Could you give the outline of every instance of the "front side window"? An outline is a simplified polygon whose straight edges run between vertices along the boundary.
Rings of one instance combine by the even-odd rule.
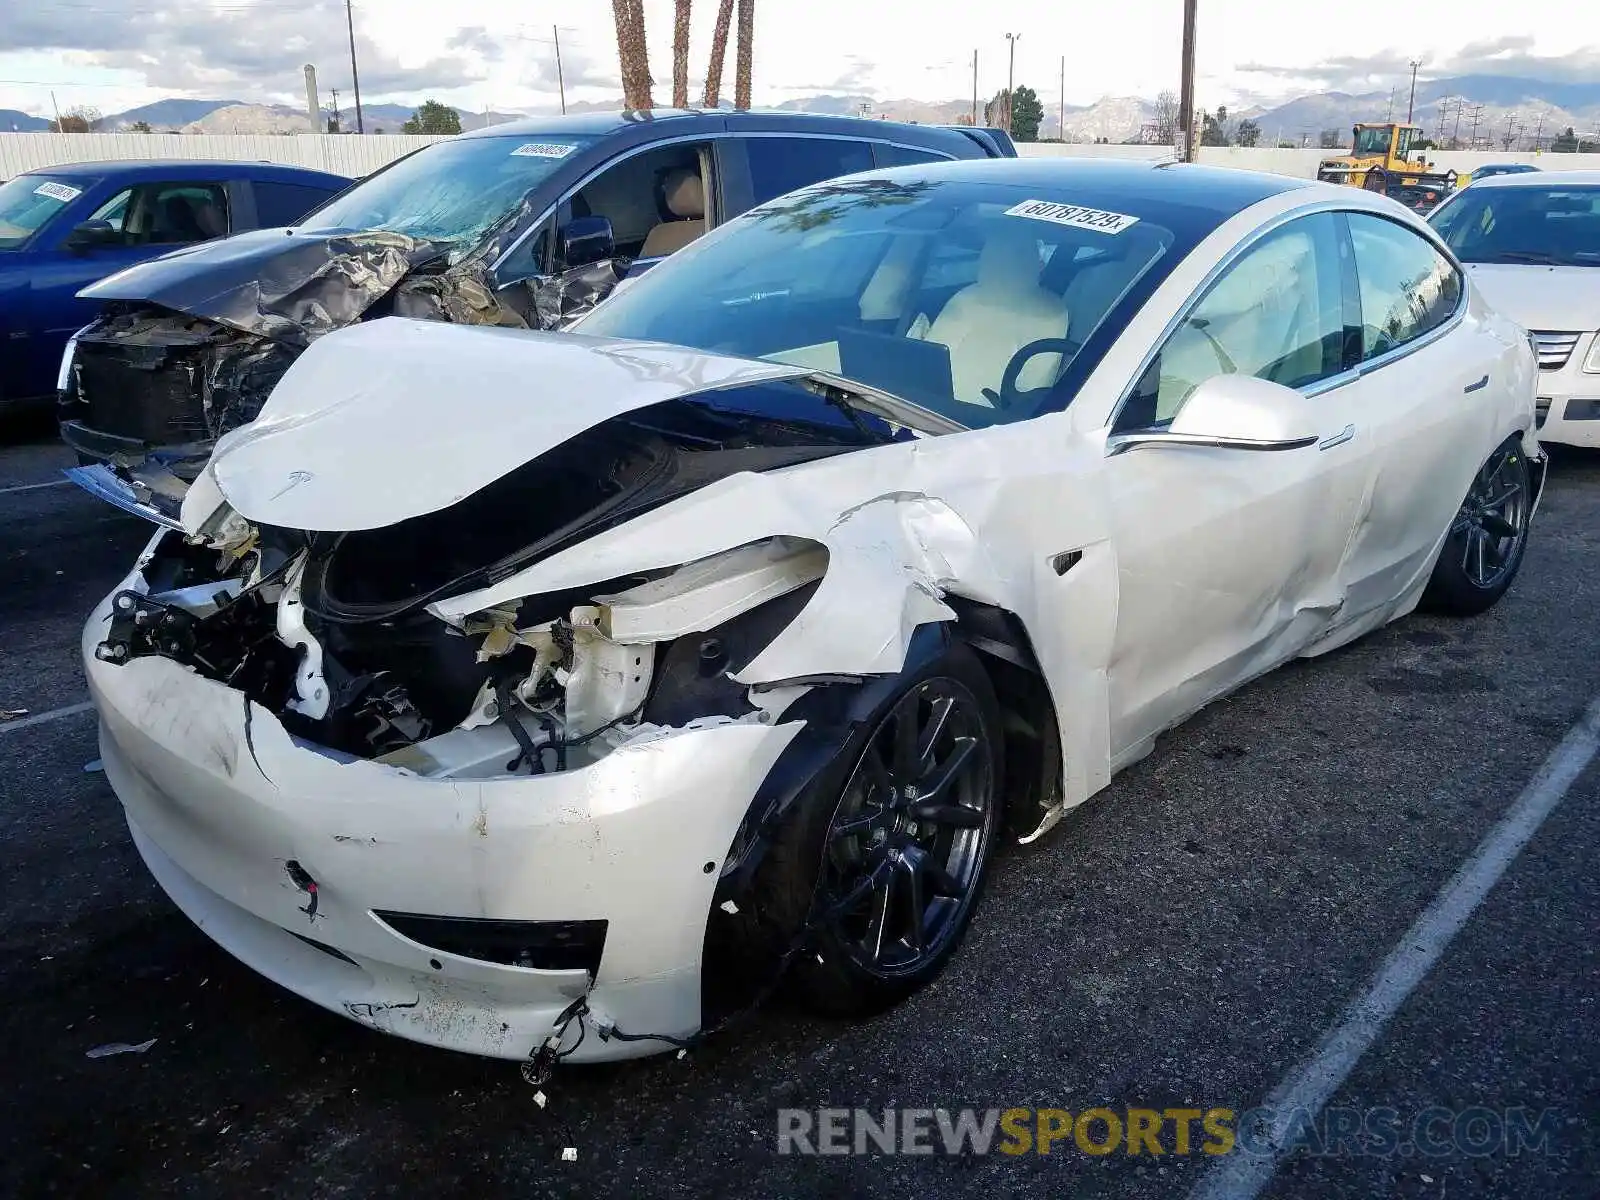
[[[93,212],[87,220],[94,222],[103,221],[113,230],[120,234],[124,231],[128,212],[134,193],[132,188],[121,190]]]
[[[1346,342],[1340,255],[1341,234],[1335,215],[1324,213],[1300,218],[1265,236],[1225,270],[1183,319],[1141,377],[1117,421],[1118,432],[1169,423],[1200,384],[1219,374],[1247,374],[1294,388],[1304,388],[1345,370]]]
[[[1462,262],[1564,266],[1600,266],[1600,186],[1491,186],[1463,190],[1456,199],[1437,209],[1430,223]]]
[[[181,245],[227,236],[229,222],[226,189],[217,183],[175,182],[140,184],[117,193],[92,213],[84,224],[95,227],[86,247]]]
[[[871,169],[874,165],[872,148],[868,143],[838,139],[794,137],[753,137],[745,140],[754,200],[758,204],[813,183]]]
[[[180,245],[223,237],[228,233],[228,212],[225,188],[221,184],[203,183],[172,183],[149,185],[136,189],[123,223],[124,238],[131,244]]]
[[[573,329],[584,334],[649,339],[745,357],[770,359],[842,376],[972,426],[1019,420],[1065,402],[1056,389],[1109,313],[1138,304],[1133,292],[1153,286],[1202,232],[1186,227],[1180,248],[1164,207],[1141,203],[1136,214],[1115,209],[1113,196],[1042,195],[1026,186],[948,180],[864,178],[827,182],[754,208],[607,300]],[[1192,212],[1176,208],[1173,217],[1192,220]]]
[[[345,192],[309,216],[298,227],[310,230],[387,230],[418,238],[458,243],[465,247],[474,244],[495,224],[513,212],[528,195],[575,154],[596,140],[592,137],[530,135],[474,137],[438,142],[402,159]]]
[[[1353,154],[1361,156],[1387,156],[1391,143],[1391,130],[1387,128],[1358,128],[1354,131]]]
[[[0,185],[0,250],[17,249],[98,180],[31,175],[19,176]]]
[[[1462,282],[1456,267],[1422,236],[1394,222],[1370,214],[1351,213],[1347,216],[1354,250],[1362,317],[1362,361],[1382,355],[1422,336],[1443,324],[1456,311],[1462,294]]]

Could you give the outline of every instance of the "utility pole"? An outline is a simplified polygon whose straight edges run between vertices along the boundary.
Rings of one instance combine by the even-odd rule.
[[[1182,161],[1195,162],[1194,131],[1194,95],[1195,77],[1197,0],[1184,0],[1184,18],[1182,40],[1182,60],[1179,105],[1179,156]]]
[[[1534,140],[1534,152],[1539,153],[1541,149],[1542,131],[1543,122],[1545,118],[1545,113],[1542,109],[1538,115]]]
[[[973,127],[977,127],[978,109],[978,71],[979,53],[976,48],[973,53],[972,72],[972,107],[971,114]]]
[[[558,80],[558,89],[560,97],[560,106],[561,112],[564,116],[566,112],[564,89],[564,78],[562,66],[558,27],[553,25],[552,29],[553,33]]]
[[[53,109],[55,113],[55,120],[56,132],[61,133],[65,132],[64,127],[62,126],[59,108],[53,88],[50,92]]]
[[[333,132],[342,132],[340,117],[339,100],[339,94],[337,88],[331,89],[332,101],[332,110]]]
[[[357,70],[356,51],[353,29],[353,19],[352,0],[346,0],[347,18],[347,28],[349,39],[357,125],[358,134],[364,133],[364,124],[359,91],[359,79]]]
[[[1458,97],[1457,101],[1454,127],[1451,139],[1451,148],[1457,150],[1460,148],[1459,143],[1459,131],[1464,103],[1464,97]]]
[[[1009,44],[1009,56],[1006,114],[1006,131],[1008,135],[1013,135],[1014,105],[1014,71],[1015,43],[1022,35],[1013,33],[1006,33],[1005,36]]]
[[[1392,87],[1387,111],[1386,112],[1386,124],[1393,122],[1393,118],[1396,92],[1396,88]]]
[[[1469,149],[1477,150],[1477,132],[1482,118],[1483,104],[1475,105],[1469,137]]]
[[[1065,59],[1064,54],[1061,58],[1060,79],[1060,103],[1058,123],[1058,141],[1064,143],[1065,82]]]
[[[1411,124],[1413,120],[1417,73],[1420,66],[1420,60],[1411,60],[1411,84],[1406,123]]]

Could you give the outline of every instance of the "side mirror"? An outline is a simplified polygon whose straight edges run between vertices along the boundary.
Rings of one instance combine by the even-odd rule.
[[[85,250],[93,247],[113,244],[121,238],[120,232],[107,220],[89,220],[75,226],[64,241],[65,248],[72,250]]]
[[[584,216],[571,219],[561,233],[561,258],[567,269],[591,264],[615,257],[615,245],[612,224],[606,216]]]
[[[1107,456],[1145,447],[1184,446],[1235,450],[1268,451],[1296,450],[1317,444],[1321,436],[1315,403],[1296,390],[1252,376],[1222,373],[1208,379],[1195,388],[1168,427],[1113,434],[1107,441]]]

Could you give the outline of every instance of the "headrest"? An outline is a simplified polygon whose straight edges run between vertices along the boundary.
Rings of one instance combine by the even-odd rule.
[[[667,172],[663,180],[663,190],[664,200],[670,212],[679,219],[696,219],[705,217],[705,210],[703,186],[699,174],[689,169],[677,168]]]
[[[980,254],[978,269],[978,283],[984,286],[1019,287],[1037,287],[1042,266],[1034,233],[1022,219],[1002,217],[997,224],[990,226]]]

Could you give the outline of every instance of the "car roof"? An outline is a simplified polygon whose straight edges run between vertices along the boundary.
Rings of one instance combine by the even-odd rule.
[[[323,182],[343,186],[351,182],[347,178],[324,171],[259,161],[164,159],[90,161],[42,166],[24,173],[30,175],[49,175],[61,178],[103,178],[112,176],[133,181],[158,178],[166,179],[214,175],[224,172],[235,178],[277,179],[287,182]]]
[[[1492,187],[1555,188],[1579,185],[1600,186],[1600,170],[1572,170],[1558,171],[1537,170],[1533,171],[1491,175],[1474,183],[1473,187]]]
[[[836,135],[901,140],[909,139],[937,145],[965,136],[947,127],[919,125],[854,116],[816,114],[782,110],[683,109],[659,108],[647,110],[626,110],[525,118],[484,127],[458,135],[462,138],[571,135],[601,137],[649,124],[663,126],[663,137],[694,133],[697,125],[737,132],[743,122],[758,125],[762,132],[772,132],[776,126],[800,133],[828,133]]]
[[[877,174],[900,179],[963,180],[1056,189],[1078,185],[1102,196],[1118,194],[1197,209],[1216,215],[1232,214],[1269,197],[1292,191],[1316,187],[1313,181],[1277,174],[1165,161],[1093,158],[1067,155],[1013,159],[968,159],[904,167]]]

